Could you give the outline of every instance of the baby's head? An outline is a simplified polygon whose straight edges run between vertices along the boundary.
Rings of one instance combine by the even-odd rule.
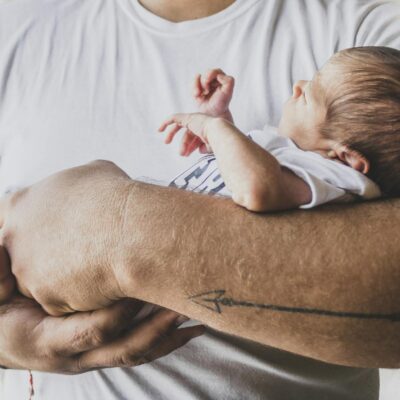
[[[293,95],[285,104],[279,128],[280,134],[289,137],[303,150],[315,151],[326,157],[339,160],[367,175],[379,185],[386,195],[400,196],[400,51],[383,47],[362,47],[347,49],[335,54],[314,77],[311,81],[298,81],[293,88]]]

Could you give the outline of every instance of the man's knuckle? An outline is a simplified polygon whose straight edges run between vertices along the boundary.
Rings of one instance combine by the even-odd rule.
[[[149,363],[153,360],[152,359],[149,355],[143,354],[145,355],[141,355],[138,359],[137,357],[137,365],[141,365],[144,364]]]
[[[95,346],[100,346],[109,342],[110,338],[110,333],[103,329],[97,326],[89,330],[90,337],[89,339],[91,343]]]
[[[115,358],[113,362],[113,366],[122,367],[132,367],[136,366],[141,365],[140,358],[141,357],[138,357],[137,353],[125,353]]]
[[[77,330],[72,337],[71,344],[73,348],[79,348],[86,347],[84,348],[93,347],[98,347],[108,342],[109,340],[109,334],[99,327],[95,326],[84,330]]]
[[[7,249],[8,253],[12,252],[13,244],[13,239],[14,237],[13,232],[9,225],[9,221],[7,218],[0,232],[0,241],[1,245]]]
[[[48,350],[46,351],[46,355],[42,361],[42,366],[43,370],[48,371],[60,373],[67,373],[71,372],[71,367],[70,363],[67,362],[67,360],[59,355],[58,352],[52,350]]]
[[[102,164],[107,165],[107,164],[111,165],[114,164],[112,161],[103,159],[97,159],[93,161],[92,160],[91,164]]]
[[[72,364],[69,368],[69,372],[75,374],[81,373],[86,371],[87,367],[83,364],[82,359],[81,357],[76,357],[76,358]]]
[[[4,201],[5,201],[8,211],[11,207],[11,209],[17,206],[20,201],[26,196],[28,191],[29,191],[29,187],[24,187],[26,188],[19,189],[19,190],[8,195],[7,196]]]
[[[118,167],[113,161],[102,159],[96,159],[90,163],[91,166],[97,168],[106,168],[112,170],[118,168]]]
[[[158,329],[160,330],[155,331],[155,332],[153,335],[153,336],[150,341],[152,346],[164,341],[168,339],[169,337],[168,333],[164,330]]]

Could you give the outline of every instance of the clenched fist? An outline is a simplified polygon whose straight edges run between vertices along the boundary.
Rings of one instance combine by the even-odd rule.
[[[11,259],[12,271],[17,280],[18,288],[22,294],[35,299],[49,313],[55,316],[74,311],[84,311],[102,308],[125,295],[120,290],[113,269],[121,263],[121,230],[123,223],[125,203],[132,180],[120,169],[111,162],[98,161],[89,164],[59,172],[35,184],[2,199],[0,210],[2,223],[1,240]]]

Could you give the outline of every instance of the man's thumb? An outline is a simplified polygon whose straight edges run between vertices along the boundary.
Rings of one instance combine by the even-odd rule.
[[[6,302],[11,296],[15,290],[15,279],[12,274],[11,269],[10,260],[6,250],[3,246],[0,246],[0,305]]]
[[[0,228],[3,227],[5,221],[6,211],[9,201],[11,194],[7,194],[0,197]]]

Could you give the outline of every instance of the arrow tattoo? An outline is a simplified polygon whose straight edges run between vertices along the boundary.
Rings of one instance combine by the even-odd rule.
[[[396,322],[400,321],[400,313],[383,314],[373,313],[349,312],[324,310],[322,309],[297,307],[292,307],[270,304],[258,304],[253,302],[243,301],[238,301],[228,297],[224,297],[226,290],[215,290],[188,297],[188,299],[197,304],[220,314],[222,313],[222,306],[231,307],[246,307],[266,309],[272,311],[292,313],[310,314],[335,317],[345,318],[374,319],[387,320],[392,322]]]

